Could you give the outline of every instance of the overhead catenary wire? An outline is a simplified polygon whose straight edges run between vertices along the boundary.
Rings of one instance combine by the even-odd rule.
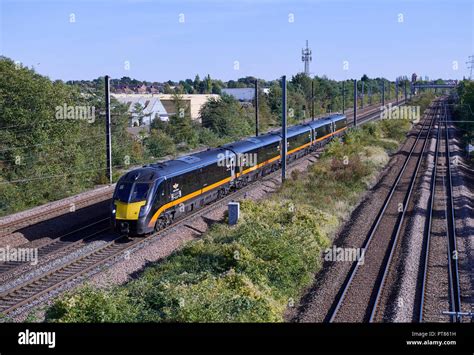
[[[0,181],[0,185],[8,184],[21,183],[26,183],[32,181],[47,179],[66,177],[68,176],[82,174],[80,173],[95,172],[104,170],[107,170],[107,168],[98,168],[96,169],[82,170],[80,171],[72,172],[64,174],[42,175],[29,178],[5,181]],[[118,168],[133,167],[130,165],[116,165],[112,167],[114,168]]]

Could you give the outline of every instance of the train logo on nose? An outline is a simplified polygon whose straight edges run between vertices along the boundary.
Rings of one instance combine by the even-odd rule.
[[[176,183],[173,185],[173,189],[176,190],[178,189],[179,185],[180,184]]]

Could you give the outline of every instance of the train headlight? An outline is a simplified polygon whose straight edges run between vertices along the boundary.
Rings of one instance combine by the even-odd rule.
[[[116,210],[117,209],[113,209],[112,211],[112,215],[113,213],[115,216]]]

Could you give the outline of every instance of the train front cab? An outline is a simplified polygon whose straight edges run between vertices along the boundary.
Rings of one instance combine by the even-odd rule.
[[[158,207],[160,201],[164,196],[162,178],[151,182],[135,181],[136,182],[126,181],[118,181],[112,201],[112,214],[111,218],[113,229],[120,233],[132,235],[142,235],[152,232],[154,228],[148,226],[151,210]]]

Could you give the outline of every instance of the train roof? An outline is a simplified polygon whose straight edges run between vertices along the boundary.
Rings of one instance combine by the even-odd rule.
[[[309,126],[313,129],[315,129],[328,124],[332,122],[331,120],[326,117],[327,118],[324,118],[309,122],[306,124]]]
[[[291,126],[287,128],[287,138],[289,138],[310,131],[310,126],[306,124],[301,124],[299,125]],[[277,130],[272,132],[272,134],[277,135],[280,139],[282,136],[282,130],[281,128]]]
[[[184,156],[163,162],[146,165],[140,168],[131,171],[122,176],[122,181],[128,181],[151,182],[163,177],[169,177],[218,162],[218,154],[227,154],[247,152],[269,144],[275,143],[281,141],[281,129],[279,129],[257,137],[248,138],[235,142],[226,144],[220,147]],[[332,122],[336,122],[347,117],[341,114],[335,114],[315,121],[293,126],[287,128],[287,136],[290,137],[307,132],[310,128],[314,129]]]
[[[194,170],[198,168],[218,162],[218,154],[226,154],[226,150],[229,155],[233,153],[223,148],[215,148],[189,155],[178,157],[178,158],[162,162],[150,164],[138,169],[136,169],[126,174],[125,177],[129,175],[131,177],[138,172],[145,178],[154,174],[155,179],[162,177],[170,177],[175,175],[178,173],[183,173]]]
[[[334,122],[337,121],[344,119],[346,119],[346,116],[342,114],[334,114],[330,116],[327,118]]]
[[[310,126],[309,126],[306,124],[302,124],[300,125],[292,126],[287,128],[287,135],[288,137],[292,137],[300,134],[305,133],[310,131]]]
[[[223,149],[227,149],[235,152],[236,153],[241,153],[245,152],[262,147],[263,146],[277,142],[279,142],[281,138],[276,132],[271,132],[257,137],[253,137],[242,140],[235,142],[226,144],[222,146]]]
[[[153,182],[159,178],[160,177],[158,173],[155,169],[145,166],[146,167],[135,169],[133,170],[128,172],[120,178],[120,181],[125,182],[149,182],[149,183]]]
[[[342,114],[334,114],[327,116],[317,120],[306,123],[310,126],[314,129],[315,129],[328,124],[328,123],[335,122],[341,120],[346,119],[346,116]]]

